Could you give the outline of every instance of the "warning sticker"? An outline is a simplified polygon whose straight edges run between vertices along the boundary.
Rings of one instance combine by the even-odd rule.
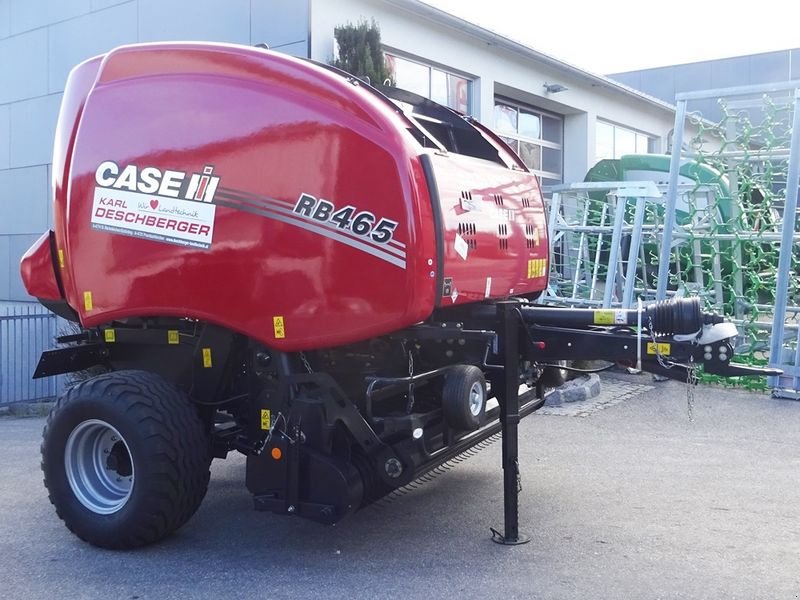
[[[464,260],[467,260],[469,247],[465,239],[460,235],[456,234],[454,245],[455,252]]]
[[[594,324],[601,325],[613,325],[615,321],[615,310],[595,310],[593,314],[593,318]]]
[[[261,429],[265,431],[271,429],[271,411],[268,409],[261,409],[260,422]]]
[[[537,278],[546,276],[547,272],[547,259],[528,259],[528,279]]]
[[[671,343],[657,343],[649,342],[647,345],[647,355],[656,355],[669,356],[671,351]]]
[[[274,316],[273,321],[274,335],[276,339],[281,339],[285,338],[285,325],[283,316]]]
[[[212,243],[216,208],[214,204],[102,187],[95,187],[91,224],[93,229],[168,243],[204,249],[209,249]]]

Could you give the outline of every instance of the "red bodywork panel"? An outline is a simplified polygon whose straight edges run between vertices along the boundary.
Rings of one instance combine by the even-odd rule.
[[[55,244],[65,262],[60,271],[65,297],[87,328],[130,317],[169,316],[207,320],[286,351],[336,346],[385,334],[426,319],[436,306],[543,290],[547,277],[531,270],[531,260],[546,262],[547,250],[542,202],[534,176],[487,161],[426,151],[408,131],[412,123],[384,98],[324,68],[285,55],[252,48],[216,44],[182,43],[126,46],[77,66],[69,77],[57,128],[54,167]],[[52,264],[30,260],[22,275],[30,294],[42,289],[41,277],[53,279]],[[466,189],[482,207],[466,211],[460,194]],[[538,228],[539,244],[525,242],[532,226]],[[438,186],[429,189],[431,170]]]
[[[446,156],[434,155],[432,160],[442,207],[444,234],[444,276],[449,282],[442,294],[441,306],[540,292],[546,288],[549,251],[544,207],[536,178],[529,173],[511,170],[479,159],[452,154]]]
[[[22,278],[26,283],[28,293],[38,299],[54,301],[61,300],[62,296],[57,283],[51,241],[52,232],[48,231],[41,236],[22,257],[20,267]]]

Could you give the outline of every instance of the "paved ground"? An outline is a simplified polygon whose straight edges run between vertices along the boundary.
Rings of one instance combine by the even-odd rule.
[[[503,524],[499,443],[384,507],[370,507],[333,528],[252,511],[250,498],[243,486],[244,462],[240,458],[214,464],[210,491],[199,513],[176,535],[159,545],[135,552],[101,552],[73,538],[59,522],[44,496],[38,464],[38,439],[43,419],[0,419],[0,598],[91,598],[136,599],[203,598],[395,598],[399,597],[524,598],[800,598],[800,403],[726,390],[697,389],[694,424],[687,421],[685,387],[675,383],[660,383],[636,396],[580,413],[535,415],[523,421],[521,447],[523,483],[520,518],[534,540],[526,546],[502,547],[489,542],[489,527]]]

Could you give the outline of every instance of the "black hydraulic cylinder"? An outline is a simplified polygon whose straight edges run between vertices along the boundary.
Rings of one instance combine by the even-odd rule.
[[[530,537],[519,532],[518,498],[519,494],[518,428],[520,419],[518,390],[520,385],[519,360],[519,340],[518,317],[515,311],[517,307],[512,303],[502,303],[497,305],[501,324],[500,353],[504,371],[493,381],[497,388],[496,393],[500,407],[500,416],[502,435],[502,462],[504,478],[504,530],[503,535],[493,529],[493,541],[507,545],[518,545],[530,541]]]

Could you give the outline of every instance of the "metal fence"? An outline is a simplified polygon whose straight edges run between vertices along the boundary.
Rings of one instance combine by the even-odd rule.
[[[44,400],[57,395],[63,383],[63,377],[52,377],[35,380],[31,378],[42,352],[53,347],[53,340],[58,334],[59,320],[57,316],[38,305],[20,305],[0,309],[0,405],[18,402]]]
[[[772,388],[777,396],[800,398],[800,221],[797,204],[800,169],[800,81],[781,84],[695,92],[678,95],[672,157],[631,157],[619,162],[620,181],[579,183],[553,188],[549,222],[553,253],[551,283],[542,301],[558,304],[631,308],[639,298],[653,300],[678,295],[700,295],[708,308],[724,314],[738,325],[737,361],[758,365],[768,364],[783,369],[786,375],[769,379],[741,378],[739,384],[756,389]],[[692,108],[694,102],[716,99],[723,115],[720,121],[711,122]]]

